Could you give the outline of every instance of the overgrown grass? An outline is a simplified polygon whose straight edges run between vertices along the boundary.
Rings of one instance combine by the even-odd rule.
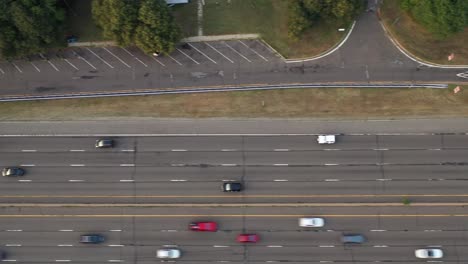
[[[198,32],[197,31],[197,1],[192,0],[187,4],[181,4],[170,7],[172,10],[176,21],[179,25],[182,31],[184,37],[196,36]]]
[[[288,1],[272,0],[205,0],[204,15],[203,21],[204,35],[240,34],[245,33],[257,33],[261,34],[262,38],[286,57],[299,57],[316,55],[327,50],[339,41],[346,32],[338,32],[338,28],[344,26],[337,22],[324,23],[316,24],[303,35],[302,39],[295,41],[291,41],[288,37]]]
[[[461,32],[443,40],[438,38],[423,27],[415,22],[408,14],[399,8],[400,0],[384,1],[381,10],[381,16],[383,21],[392,34],[400,43],[406,49],[415,55],[425,60],[443,64],[468,64],[468,28]],[[455,58],[450,62],[446,59],[451,53],[455,53]]]
[[[0,103],[0,120],[72,120],[104,118],[157,117],[173,118],[177,117],[194,118],[224,117],[319,118],[360,118],[378,118],[407,117],[416,116],[420,117],[443,116],[468,116],[468,86],[464,86],[459,94],[454,94],[452,85],[450,89],[401,89],[385,88],[381,89],[365,88],[360,89],[340,88],[336,89],[330,88],[240,92],[153,96],[125,97],[89,99]]]
[[[95,25],[92,18],[91,9],[91,4],[92,0],[68,0],[69,8],[67,8],[67,20],[68,34],[72,34],[78,36],[80,41],[86,42],[87,41],[100,41],[105,40],[102,35],[102,31]]]

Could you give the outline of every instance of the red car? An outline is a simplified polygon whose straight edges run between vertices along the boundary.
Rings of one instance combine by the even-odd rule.
[[[217,230],[217,223],[215,222],[194,222],[189,225],[189,229],[195,231],[201,231],[212,232],[216,232]]]
[[[241,234],[237,236],[237,241],[241,243],[254,243],[258,241],[259,240],[259,236],[256,234]]]

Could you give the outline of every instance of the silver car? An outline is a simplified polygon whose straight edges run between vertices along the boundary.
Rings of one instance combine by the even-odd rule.
[[[440,249],[427,248],[423,249],[419,249],[415,250],[415,256],[418,258],[425,258],[423,259],[432,258],[442,258],[443,256],[443,251]]]
[[[299,226],[302,227],[323,227],[325,223],[324,219],[322,218],[300,218],[299,221]]]
[[[165,248],[163,249],[159,249],[157,252],[157,258],[166,259],[175,259],[180,258],[181,254],[181,252],[179,249],[169,248]]]

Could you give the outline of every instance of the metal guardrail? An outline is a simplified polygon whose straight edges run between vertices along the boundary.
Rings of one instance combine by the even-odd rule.
[[[24,95],[0,97],[0,102],[28,101],[41,100],[73,99],[80,98],[116,97],[121,96],[132,96],[155,95],[180,94],[205,93],[212,92],[254,91],[263,90],[297,89],[322,88],[419,88],[442,89],[448,88],[448,84],[362,84],[358,83],[354,84],[289,84],[267,85],[261,85],[243,86],[239,87],[233,86],[209,88],[200,88],[161,90],[144,90],[129,92],[118,92],[120,91],[112,92],[80,93],[61,94],[39,95]]]

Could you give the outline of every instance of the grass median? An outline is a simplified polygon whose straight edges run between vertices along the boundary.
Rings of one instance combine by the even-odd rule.
[[[462,86],[460,93],[453,94],[453,86],[448,89],[407,89],[385,88],[378,89],[372,88],[321,88],[262,91],[210,93],[199,94],[125,97],[86,99],[75,99],[43,101],[0,103],[0,120],[81,120],[127,118],[208,118],[216,117],[237,118],[254,118],[258,117],[273,118],[330,118],[349,119],[419,117],[468,116],[468,86]]]

